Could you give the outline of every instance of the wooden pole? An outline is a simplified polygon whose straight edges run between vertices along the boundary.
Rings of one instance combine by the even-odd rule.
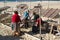
[[[4,0],[4,8],[6,5],[6,0]],[[7,10],[6,9],[6,11],[7,11]],[[4,10],[4,12],[5,12],[5,11]]]
[[[38,3],[39,9],[39,17],[41,17],[41,8],[42,8],[40,3],[39,5]],[[40,24],[40,40],[41,40],[41,22]]]
[[[48,7],[49,9],[49,4],[50,2],[48,0]]]
[[[50,35],[52,33],[53,27],[53,23],[51,26]]]

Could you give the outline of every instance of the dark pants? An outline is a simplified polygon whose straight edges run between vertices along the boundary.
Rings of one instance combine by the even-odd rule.
[[[28,28],[29,27],[28,22],[28,18],[26,18],[25,21],[24,26],[25,24],[25,28]]]
[[[12,30],[18,32],[20,32],[20,27],[19,29],[20,24],[18,23],[12,23],[11,27],[12,25]]]
[[[39,27],[37,26],[33,26],[32,29],[33,34],[34,33],[38,33],[39,31]]]

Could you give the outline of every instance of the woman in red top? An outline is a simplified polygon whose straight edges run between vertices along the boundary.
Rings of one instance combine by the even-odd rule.
[[[17,11],[14,11],[14,15],[12,15],[12,20],[11,18],[12,24],[12,28],[13,32],[16,32],[14,31],[19,32],[18,29],[19,31],[19,25],[20,27],[19,23],[21,20],[20,21],[20,16],[19,16]]]
[[[15,13],[12,17],[12,22],[14,23],[18,23],[20,20],[21,22],[20,17],[21,16],[19,16],[17,11],[13,12]]]

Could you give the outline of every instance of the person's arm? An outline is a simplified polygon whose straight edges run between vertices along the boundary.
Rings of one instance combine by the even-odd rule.
[[[18,23],[21,24],[21,20],[19,15],[18,18]]]

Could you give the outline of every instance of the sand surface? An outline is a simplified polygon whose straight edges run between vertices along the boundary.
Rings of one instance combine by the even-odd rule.
[[[4,5],[4,2],[0,2],[0,7],[7,6],[16,7],[16,5],[23,4],[27,4],[28,6],[28,8],[32,8],[38,4],[39,3],[41,3],[42,7],[45,8],[59,8],[60,10],[60,1],[48,1],[50,2],[46,1],[42,1],[42,2],[37,1],[35,2],[6,2]]]

